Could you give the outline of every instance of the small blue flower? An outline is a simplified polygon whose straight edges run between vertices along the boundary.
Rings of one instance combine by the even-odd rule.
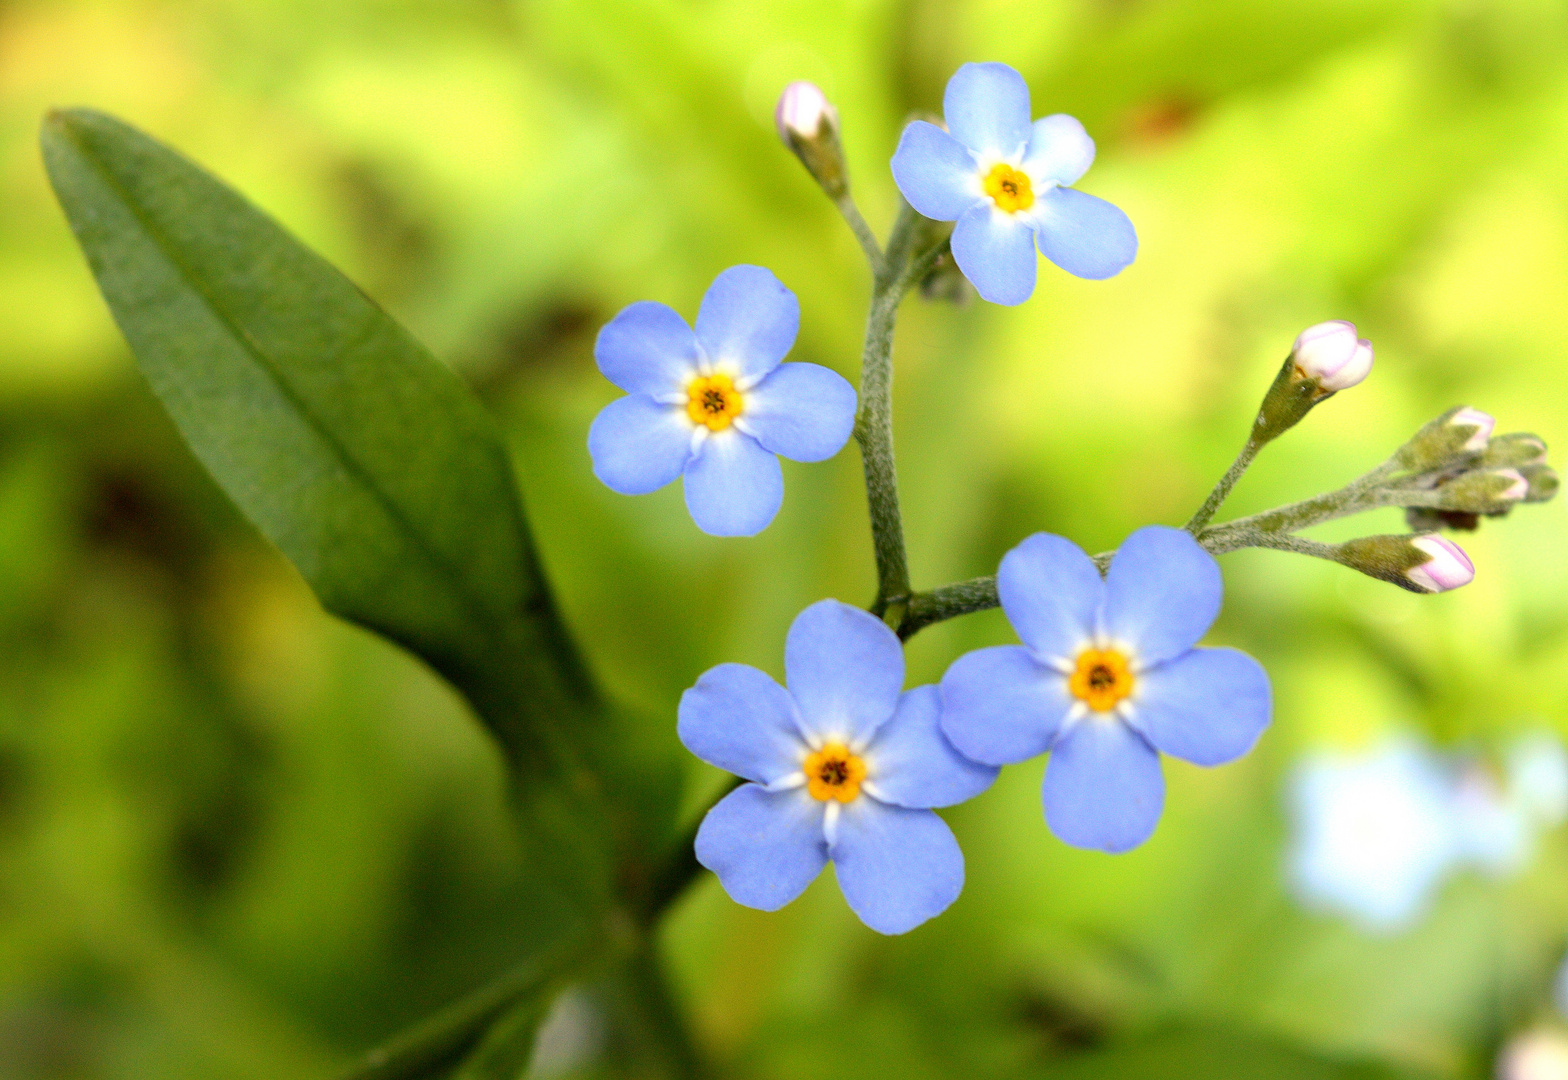
[[[715,536],[750,536],[770,524],[783,502],[783,481],[778,455],[805,462],[822,461],[838,453],[852,432],[856,407],[856,392],[841,375],[817,364],[781,361],[795,341],[799,324],[799,301],[768,269],[741,264],[721,272],[704,296],[693,331],[670,306],[648,301],[631,304],[601,329],[594,350],[601,373],[629,395],[606,406],[593,421],[587,440],[596,476],[611,489],[627,495],[646,494],[684,476],[686,506],[700,529]]]
[[[1424,914],[1439,886],[1453,873],[1470,866],[1497,877],[1516,873],[1527,865],[1541,823],[1517,772],[1506,792],[1479,762],[1452,759],[1412,736],[1397,736],[1357,753],[1314,752],[1294,769],[1289,790],[1293,827],[1288,869],[1293,890],[1306,905],[1343,912],[1370,933],[1392,933],[1410,927]],[[1554,741],[1541,741],[1529,753],[1562,753]],[[1554,787],[1558,779],[1542,775]]]
[[[1060,113],[1031,122],[1028,86],[1016,71],[1000,62],[964,64],[947,83],[944,102],[947,130],[920,120],[906,126],[891,165],[899,189],[915,210],[932,219],[957,222],[950,243],[956,263],[985,300],[1015,306],[1031,296],[1037,275],[1034,247],[1062,269],[1085,279],[1111,278],[1135,259],[1137,233],[1126,215],[1111,203],[1071,188],[1092,164],[1096,147],[1077,119]]]
[[[831,860],[847,904],[866,925],[883,934],[902,934],[945,910],[960,895],[964,873],[963,856],[949,827],[929,808],[955,805],[987,789],[998,771],[962,758],[940,733],[937,687],[926,685],[901,693],[906,668],[898,637],[873,615],[834,600],[823,600],[801,611],[789,630],[784,653],[788,690],[758,669],[730,662],[708,670],[680,700],[678,727],[679,739],[696,757],[749,780],[721,801],[705,817],[696,839],[696,854],[736,902],[770,912],[795,899]]]
[[[959,752],[978,762],[1001,766],[1051,751],[1042,791],[1046,821],[1059,839],[1076,846],[1120,853],[1149,838],[1163,809],[1164,788],[1159,751],[1208,767],[1230,761],[1249,751],[1271,718],[1269,678],[1255,659],[1231,648],[1194,648],[1219,612],[1223,585],[1218,565],[1186,531],[1151,525],[1132,533],[1116,553],[1104,578],[1083,550],[1062,537],[1039,533],[1005,555],[996,577],[1002,607],[1024,645],[986,648],[962,656],[949,667],[940,684],[943,729]]]

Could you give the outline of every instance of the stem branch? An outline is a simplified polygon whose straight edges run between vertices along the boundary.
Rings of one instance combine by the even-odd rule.
[[[1232,464],[1213,489],[1202,505],[1185,526],[1186,530],[1196,536],[1207,525],[1251,463],[1264,444],[1255,437],[1250,437]]]

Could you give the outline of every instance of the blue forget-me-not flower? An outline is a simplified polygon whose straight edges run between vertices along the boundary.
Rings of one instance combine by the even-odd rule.
[[[783,502],[783,481],[778,456],[811,463],[834,456],[852,434],[856,392],[842,376],[818,364],[782,361],[796,339],[799,323],[799,300],[768,269],[741,264],[721,272],[704,295],[693,331],[671,307],[650,300],[631,304],[600,330],[594,353],[601,372],[628,395],[603,408],[593,422],[587,439],[596,477],[621,494],[646,494],[683,476],[686,505],[700,530],[718,536],[750,536],[770,524]]]
[[[1043,786],[1044,815],[1053,832],[1068,844],[1120,853],[1141,844],[1154,830],[1165,800],[1159,752],[1211,767],[1247,753],[1271,719],[1269,678],[1256,660],[1234,649],[1194,647],[1219,613],[1223,585],[1217,563],[1186,531],[1150,525],[1131,534],[1116,553],[1105,576],[1078,546],[1059,536],[1037,533],[1005,555],[996,579],[1002,608],[1024,645],[981,648],[952,663],[940,684],[943,730],[961,753],[978,762],[999,766],[1051,752]]]
[[[1095,145],[1079,121],[1062,113],[1031,121],[1029,89],[1018,72],[1001,63],[967,63],[947,83],[944,100],[946,129],[918,120],[907,125],[891,163],[896,183],[908,202],[925,217],[956,222],[950,244],[956,263],[984,299],[998,304],[1019,305],[1033,293],[1036,277],[1035,247],[1056,265],[1081,278],[1098,279],[1112,277],[1135,259],[1138,238],[1128,217],[1115,205],[1070,187],[1087,171],[1095,155]]]
[[[1508,758],[1508,782],[1505,789],[1477,762],[1451,758],[1412,736],[1396,736],[1359,752],[1313,752],[1294,769],[1289,789],[1293,826],[1288,875],[1295,894],[1307,905],[1343,913],[1370,933],[1393,933],[1411,926],[1425,913],[1437,888],[1454,872],[1471,866],[1496,877],[1517,872],[1528,863],[1537,830],[1562,820],[1561,794],[1568,785],[1568,762],[1557,740],[1542,735],[1517,745]]]
[[[846,903],[867,926],[884,934],[904,933],[945,910],[960,895],[964,874],[963,856],[949,827],[930,808],[955,805],[987,789],[998,771],[960,756],[940,731],[937,687],[928,685],[901,692],[906,668],[898,637],[876,616],[834,600],[823,600],[803,610],[790,626],[785,647],[786,690],[761,670],[732,662],[710,669],[681,698],[678,723],[680,741],[697,757],[749,780],[710,810],[696,836],[696,855],[738,903],[772,912],[796,898],[831,860]]]

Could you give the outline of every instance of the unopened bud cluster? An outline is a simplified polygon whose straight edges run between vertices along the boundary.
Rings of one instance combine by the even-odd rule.
[[[1559,482],[1555,472],[1545,462],[1547,447],[1539,437],[1522,432],[1492,437],[1495,422],[1490,415],[1470,407],[1455,408],[1426,425],[1393,456],[1392,463],[1405,473],[1395,484],[1411,493],[1406,519],[1413,529],[1454,528],[1473,531],[1482,516],[1495,517],[1506,515],[1519,502],[1542,502],[1554,496]]]

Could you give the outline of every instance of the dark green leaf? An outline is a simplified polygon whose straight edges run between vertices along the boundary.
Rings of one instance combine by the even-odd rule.
[[[552,603],[525,523],[508,456],[490,417],[460,380],[340,273],[228,187],[170,149],[111,117],[79,109],[50,114],[41,137],[50,178],[111,309],[147,378],[196,454],[247,515],[296,565],[328,609],[409,647],[460,688],[498,739],[517,773],[536,829],[565,842],[598,820],[584,805],[596,799],[596,776],[582,764],[584,747],[604,741],[602,710]]]

